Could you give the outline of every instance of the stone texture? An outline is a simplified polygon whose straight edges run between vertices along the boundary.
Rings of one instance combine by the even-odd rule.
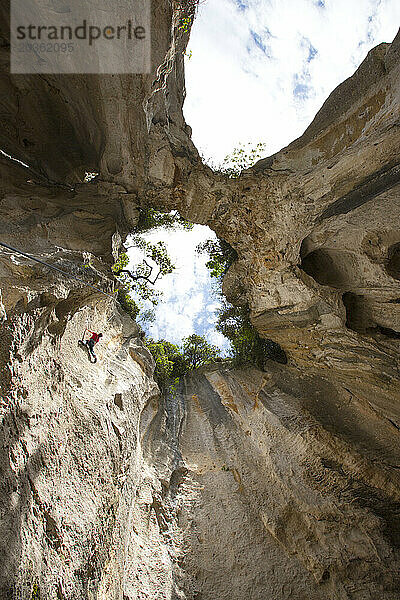
[[[179,521],[184,537],[183,569],[194,576],[193,584],[200,598],[236,599],[269,597],[274,599],[343,598],[397,598],[399,589],[399,496],[397,463],[399,459],[398,431],[392,422],[379,416],[371,406],[367,411],[358,397],[331,388],[326,382],[304,375],[300,377],[297,370],[270,363],[264,373],[251,369],[234,370],[220,366],[187,376],[174,397],[167,398],[164,408],[149,430],[145,447],[147,456],[164,464],[154,440],[169,438],[179,457],[176,469],[195,492],[195,500],[183,508]],[[176,419],[178,426],[170,426]]]
[[[1,157],[0,241],[29,252],[111,293],[110,266],[122,239],[136,226],[139,206],[174,208],[194,222],[206,223],[236,248],[239,257],[224,279],[224,291],[231,302],[250,305],[251,317],[260,334],[279,342],[289,357],[287,367],[266,361],[264,372],[219,366],[188,376],[174,393],[162,399],[152,378],[153,362],[142,342],[139,328],[111,299],[12,252],[0,251],[0,369],[2,434],[1,443],[0,598],[32,600],[37,585],[42,599],[153,600],[275,599],[396,600],[399,596],[399,243],[399,39],[373,49],[356,73],[331,94],[304,135],[274,156],[263,159],[236,180],[230,180],[202,165],[181,113],[184,94],[183,53],[187,36],[179,27],[181,2],[153,2],[153,73],[149,76],[9,76],[8,71],[8,16],[5,4],[0,10],[1,149],[30,166]],[[93,366],[76,343],[86,327],[106,333]],[[84,183],[85,172],[100,173],[91,183]]]
[[[62,302],[25,307],[6,324],[4,333],[14,340],[13,358],[8,364],[9,386],[2,402],[1,495],[2,501],[0,597],[30,598],[33,584],[39,585],[41,598],[94,598],[101,586],[115,554],[118,558],[114,571],[114,594],[121,588],[121,565],[129,552],[132,533],[128,524],[132,518],[131,499],[152,485],[160,486],[142,466],[137,425],[141,409],[158,390],[127,351],[138,335],[138,328],[128,317],[119,314],[106,301],[102,303],[70,298],[67,322],[62,335],[49,335]],[[106,332],[96,365],[89,364],[86,352],[78,348],[77,342],[88,323],[97,330]],[[146,359],[151,369],[152,358]]]

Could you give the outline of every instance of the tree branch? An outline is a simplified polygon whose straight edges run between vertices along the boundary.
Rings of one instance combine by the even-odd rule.
[[[138,281],[136,280],[142,279],[153,285],[155,284],[161,273],[161,268],[159,271],[153,282],[150,278],[153,271],[153,267],[147,263],[147,262],[144,258],[143,261],[149,269],[149,271],[147,275],[141,275],[135,274],[135,275],[130,271],[126,269],[122,269],[115,275],[119,275],[123,273],[127,274],[133,281]]]

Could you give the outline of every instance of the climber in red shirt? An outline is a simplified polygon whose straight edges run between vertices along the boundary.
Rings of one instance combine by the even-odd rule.
[[[102,338],[103,334],[101,333],[98,334],[87,329],[86,330],[86,331],[92,334],[91,338],[85,342],[91,354],[95,359],[97,357],[96,356],[94,352],[94,345],[100,341],[100,338]]]

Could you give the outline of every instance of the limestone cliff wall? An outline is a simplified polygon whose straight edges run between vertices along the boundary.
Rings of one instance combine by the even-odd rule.
[[[174,540],[160,529],[154,509],[161,496],[162,484],[151,462],[144,461],[140,438],[140,421],[143,408],[151,406],[159,391],[152,378],[153,360],[142,344],[140,328],[112,300],[77,281],[2,248],[0,260],[1,308],[1,451],[0,598],[40,598],[170,598],[174,588],[173,574],[177,551]],[[152,20],[156,23],[152,49],[153,73],[147,76],[9,76],[8,5],[0,7],[1,45],[1,149],[12,158],[1,157],[0,241],[20,249],[110,294],[115,287],[109,270],[124,237],[137,224],[139,196],[148,173],[157,171],[152,156],[159,154],[159,164],[165,164],[160,146],[168,146],[171,130],[176,144],[180,135],[188,152],[198,156],[187,135],[180,110],[183,99],[183,49],[187,35],[177,29],[182,16],[179,3],[154,2]],[[86,327],[105,333],[97,364],[92,366],[77,343]],[[90,184],[84,183],[85,172],[100,173]]]
[[[250,305],[252,321],[261,334],[279,342],[290,358],[286,367],[266,361],[264,372],[217,367],[187,377],[175,393],[163,400],[152,378],[153,360],[143,345],[139,328],[112,300],[79,283],[3,248],[0,253],[1,516],[0,531],[0,598],[90,600],[250,598],[360,600],[396,600],[399,595],[399,243],[399,39],[373,49],[355,75],[333,92],[303,136],[277,154],[261,161],[237,180],[230,180],[202,165],[181,112],[184,98],[183,54],[188,35],[179,28],[184,2],[153,2],[153,72],[148,76],[9,76],[7,6],[0,7],[1,47],[1,149],[29,167],[1,156],[0,239],[111,293],[110,266],[123,238],[137,223],[139,206],[175,208],[194,222],[206,223],[236,248],[239,257],[224,279],[224,291],[231,302]],[[85,327],[105,331],[97,365],[90,365],[76,341]],[[84,184],[85,171],[100,173],[95,180]]]
[[[1,490],[2,514],[0,540],[1,549],[0,598],[74,598],[119,597],[127,569],[131,571],[145,563],[144,573],[137,576],[139,583],[156,560],[160,586],[167,587],[170,574],[168,555],[161,543],[157,557],[156,541],[150,542],[155,523],[139,516],[150,489],[157,493],[161,483],[143,466],[138,427],[141,410],[158,391],[148,374],[153,370],[152,358],[142,346],[134,322],[103,301],[80,297],[59,301],[44,295],[16,313],[5,323],[2,334],[3,350],[9,338],[11,354],[2,381],[8,380],[8,390],[2,397]],[[98,365],[90,365],[85,351],[78,348],[77,341],[87,325],[106,332],[106,341],[98,355]],[[69,319],[61,335],[52,336],[48,331],[61,311]],[[133,541],[132,522],[142,523],[143,529]],[[39,590],[37,597],[33,592],[36,585]]]
[[[178,522],[183,531],[183,570],[193,577],[200,598],[264,598],[305,600],[311,598],[397,598],[399,590],[399,492],[396,466],[399,458],[398,431],[391,422],[379,417],[371,407],[367,412],[359,398],[333,395],[329,385],[293,369],[271,364],[264,373],[251,369],[234,370],[220,366],[187,376],[176,393],[169,397],[149,428],[144,440],[145,455],[157,465],[166,465],[162,441],[168,440],[180,459],[175,468],[183,490],[193,493],[191,501],[183,506]]]

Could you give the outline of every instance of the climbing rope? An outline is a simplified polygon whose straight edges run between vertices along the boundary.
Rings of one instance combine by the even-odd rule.
[[[103,291],[89,283],[86,282],[82,279],[55,266],[47,263],[22,251],[12,247],[4,243],[0,242],[0,246],[1,246],[11,251],[21,255],[36,262],[46,266],[49,268],[59,272],[73,279],[82,283],[86,286],[91,288],[104,295],[115,300],[115,296],[114,296]]]

